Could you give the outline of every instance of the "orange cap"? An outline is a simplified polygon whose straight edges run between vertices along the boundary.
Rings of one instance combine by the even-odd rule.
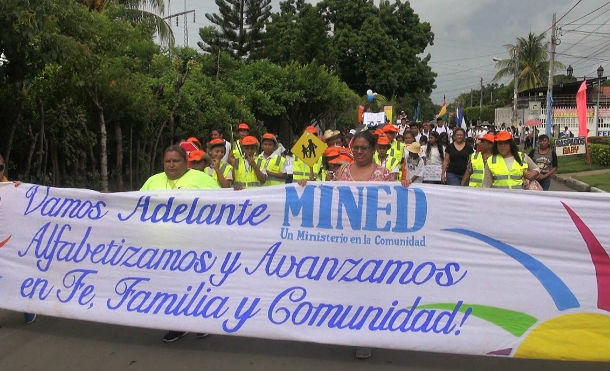
[[[390,139],[386,136],[384,135],[380,135],[377,141],[377,144],[380,145],[391,145],[391,143]]]
[[[212,139],[209,143],[209,148],[210,148],[221,145],[224,147],[225,145],[225,140],[220,138],[214,138],[216,139]]]
[[[486,134],[481,136],[478,139],[482,141],[487,141],[491,143],[494,143],[495,139],[495,136],[493,134],[489,133]]]
[[[202,147],[200,141],[195,137],[190,137],[185,141],[193,143],[199,148],[201,148]]]
[[[310,125],[305,128],[305,131],[307,131],[313,134],[317,135],[318,133],[317,129],[315,127]]]
[[[258,144],[258,141],[256,137],[252,136],[247,136],[243,138],[241,142],[242,145],[254,145]]]
[[[353,159],[349,154],[345,153],[344,154],[340,154],[340,155],[330,160],[329,161],[330,164],[352,163],[353,163]]]
[[[507,141],[512,139],[513,138],[511,133],[507,131],[500,131],[500,132],[496,134],[495,139],[496,142],[503,141]]]
[[[385,124],[387,125],[383,126],[382,130],[384,133],[391,132],[399,132],[399,130],[391,124]]]
[[[333,157],[339,156],[343,149],[342,147],[330,146],[332,147],[327,147],[325,151],[324,152],[323,156],[328,158]]]
[[[264,133],[262,137],[262,141],[265,140],[272,140],[276,145],[277,143],[277,139],[275,135],[271,133]]]
[[[384,136],[385,136],[383,130],[381,129],[377,129],[373,131],[373,135],[375,135],[379,137]]]
[[[249,131],[250,129],[248,125],[249,124],[244,123],[240,123],[238,126],[237,130],[247,130]]]
[[[193,150],[195,151],[191,151],[188,156],[188,161],[201,161],[204,155],[205,155],[205,151],[201,150]]]

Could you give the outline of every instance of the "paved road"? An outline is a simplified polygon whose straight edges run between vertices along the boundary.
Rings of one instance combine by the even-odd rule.
[[[579,371],[598,370],[609,371],[608,364],[598,363],[542,361],[478,356],[471,356],[375,349],[373,357],[365,361],[353,359],[353,347],[214,335],[199,340],[191,334],[175,343],[165,344],[160,341],[164,331],[111,325],[41,316],[33,324],[25,325],[21,314],[0,309],[0,370],[226,370],[246,369],[251,370],[408,370],[470,370],[474,371],[527,370]]]
[[[568,187],[564,184],[553,179],[551,181],[550,191],[566,191],[575,192],[575,190],[569,187]]]

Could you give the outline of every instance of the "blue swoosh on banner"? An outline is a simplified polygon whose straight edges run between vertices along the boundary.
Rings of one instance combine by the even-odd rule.
[[[442,230],[458,233],[472,237],[484,242],[496,248],[517,261],[536,277],[550,295],[554,302],[558,310],[563,310],[580,307],[578,300],[564,282],[551,270],[540,261],[518,249],[512,246],[488,236],[474,231],[456,228],[447,228]]]

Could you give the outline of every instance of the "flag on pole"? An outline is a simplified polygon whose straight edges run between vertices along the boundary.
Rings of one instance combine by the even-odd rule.
[[[414,120],[416,123],[419,119],[420,113],[421,108],[419,100],[417,106],[415,110]]]
[[[456,120],[458,127],[462,128],[463,117],[464,119],[463,113],[463,109],[460,102],[457,107],[456,110]]]
[[[552,116],[553,98],[551,93],[548,97],[547,102],[547,111],[546,130],[546,134],[550,139],[552,135],[551,131],[552,127]]]
[[[441,118],[445,121],[447,121],[447,109],[445,96],[444,94],[443,101],[443,105],[441,108],[439,112],[436,116],[436,118]]]
[[[578,136],[583,136],[587,139],[587,118],[586,113],[587,109],[586,102],[586,92],[587,88],[586,83],[586,79],[581,85],[577,93],[576,98],[577,112],[579,128],[578,132]]]

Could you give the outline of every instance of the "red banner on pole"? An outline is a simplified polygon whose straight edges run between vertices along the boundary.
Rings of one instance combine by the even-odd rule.
[[[577,93],[576,98],[577,112],[579,127],[578,136],[584,136],[586,139],[588,135],[587,130],[587,116],[586,93],[587,88],[586,83],[586,79],[581,85]]]

